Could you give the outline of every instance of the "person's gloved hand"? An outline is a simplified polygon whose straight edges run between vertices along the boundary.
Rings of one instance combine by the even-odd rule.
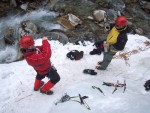
[[[105,40],[103,44],[104,48],[109,48],[109,45]]]

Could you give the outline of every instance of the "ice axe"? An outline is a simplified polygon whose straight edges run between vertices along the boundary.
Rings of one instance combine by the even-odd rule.
[[[91,87],[94,89],[98,89],[105,97],[105,95],[102,90],[98,87],[94,86]]]

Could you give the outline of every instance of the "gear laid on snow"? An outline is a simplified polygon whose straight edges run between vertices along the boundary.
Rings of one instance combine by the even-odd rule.
[[[81,60],[79,59],[83,58],[84,51],[83,53],[83,51],[73,50],[69,52],[68,52],[66,56],[72,60]]]
[[[85,106],[88,110],[91,110],[87,103],[85,101],[86,98],[88,98],[88,96],[81,96],[80,94],[77,96],[70,97],[68,94],[65,94],[65,95],[61,97],[61,99],[56,102],[55,105],[59,104],[57,103],[62,103],[68,101],[74,101],[80,103],[80,104]],[[79,97],[80,101],[76,100],[71,100],[72,98],[76,98]]]
[[[144,85],[146,91],[149,91],[150,89],[150,80],[147,80]]]
[[[123,94],[125,92],[126,88],[126,83],[125,79],[123,84],[119,83],[118,79],[116,85],[115,83],[103,82],[103,84],[101,85],[111,86],[115,87],[114,92],[113,90],[112,94],[116,91],[118,87],[124,87],[124,89]]]
[[[98,89],[105,97],[105,95],[102,90],[98,87],[94,86],[91,87],[94,89]]]
[[[95,70],[89,69],[85,69],[84,68],[83,73],[93,75],[97,75],[97,71],[96,73]]]

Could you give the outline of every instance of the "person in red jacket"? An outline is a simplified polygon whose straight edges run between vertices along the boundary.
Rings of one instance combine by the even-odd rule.
[[[34,91],[38,91],[40,88],[40,92],[46,94],[50,95],[53,94],[53,91],[49,90],[60,80],[60,78],[59,74],[58,74],[56,69],[51,64],[50,60],[51,54],[52,54],[50,45],[47,39],[47,37],[43,37],[42,40],[42,46],[34,46],[34,41],[32,37],[30,36],[25,36],[21,38],[20,43],[20,47],[25,59],[30,66],[32,66],[37,73],[35,80],[34,87]],[[45,84],[43,83],[45,82],[41,81],[46,75],[50,80]]]

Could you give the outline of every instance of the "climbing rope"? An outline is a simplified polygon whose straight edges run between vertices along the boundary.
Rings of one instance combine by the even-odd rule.
[[[124,59],[126,65],[130,66],[130,64],[126,61],[128,61],[130,56],[141,52],[144,51],[148,50],[149,48],[150,50],[150,41],[144,41],[144,42],[140,40],[135,40],[139,42],[137,43],[144,43],[145,47],[144,48],[142,47],[138,47],[138,48],[131,51],[127,51],[127,47],[124,51],[120,52],[119,53],[119,54],[114,56],[113,58],[120,59]]]

